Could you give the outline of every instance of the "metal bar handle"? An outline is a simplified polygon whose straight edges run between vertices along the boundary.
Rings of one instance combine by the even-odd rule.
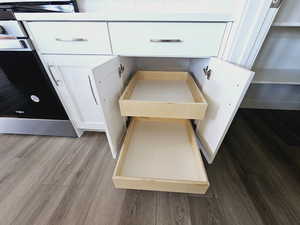
[[[52,69],[55,67],[51,65],[47,68],[49,68],[49,71],[52,78],[56,86],[59,86],[58,82],[55,78],[52,72]]]
[[[4,40],[2,39],[6,40],[9,39],[7,40],[16,39],[18,38],[16,36],[12,36],[7,34],[1,34],[0,36],[0,40]]]
[[[94,100],[96,104],[97,106],[98,104],[98,102],[96,98],[92,84],[91,78],[92,77],[88,76],[89,82],[90,87],[92,95],[93,95]]]
[[[159,43],[179,43],[184,41],[180,39],[179,39],[150,39],[150,42]]]
[[[75,38],[67,39],[59,38],[55,38],[56,41],[63,42],[85,42],[89,40],[85,38]]]
[[[7,38],[0,38],[0,50],[20,50],[29,49],[28,46],[28,42],[25,42],[27,41],[20,39],[22,40],[17,39]]]

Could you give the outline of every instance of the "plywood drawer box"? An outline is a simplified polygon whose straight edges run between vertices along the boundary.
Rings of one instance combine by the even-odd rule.
[[[207,106],[207,102],[190,74],[186,72],[173,72],[151,71],[138,71],[131,80],[123,93],[119,101],[120,105],[121,115],[124,116],[148,117],[165,118],[190,119],[203,119]]]
[[[214,56],[218,55],[225,37],[227,22],[211,22],[185,23],[151,22],[109,22],[109,27],[112,43],[113,53],[117,55],[132,56],[150,56],[173,57],[191,57],[200,58]]]
[[[38,49],[45,54],[111,54],[110,42],[109,37],[107,25],[105,22],[29,22],[28,25],[29,29],[33,36]]]
[[[207,191],[209,184],[202,158],[197,146],[194,132],[189,120],[133,118],[127,132],[113,176],[113,181],[116,188],[177,192],[202,194]]]

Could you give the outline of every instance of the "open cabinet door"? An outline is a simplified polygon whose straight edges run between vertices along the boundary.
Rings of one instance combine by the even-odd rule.
[[[122,138],[125,132],[125,124],[124,120],[121,116],[118,102],[122,89],[122,83],[121,79],[119,75],[119,69],[120,63],[118,57],[115,57],[93,69],[94,77],[97,88],[98,93],[104,116],[105,123],[106,129],[106,134],[110,147],[113,156],[115,159],[120,148]]]
[[[205,96],[208,103],[206,114],[204,119],[198,122],[197,127],[197,133],[201,142],[201,149],[206,158],[209,163],[212,163],[231,123],[249,86],[254,75],[254,72],[226,62],[217,58],[211,58],[208,64],[208,68],[212,71],[208,79],[203,72],[202,76],[206,78],[200,80],[203,93]]]

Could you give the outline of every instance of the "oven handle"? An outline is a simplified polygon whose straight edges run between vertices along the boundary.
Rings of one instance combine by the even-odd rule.
[[[9,40],[14,39],[14,40],[18,38],[16,36],[12,36],[7,34],[1,34],[0,36],[0,40]],[[0,27],[1,29],[1,25]]]
[[[30,43],[29,40],[25,39],[20,39],[4,38],[0,38],[0,51],[33,51],[33,48],[32,48]]]

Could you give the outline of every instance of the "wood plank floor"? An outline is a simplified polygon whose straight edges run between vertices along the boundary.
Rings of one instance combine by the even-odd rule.
[[[213,224],[236,225],[300,225],[300,125],[299,112],[252,110],[240,110],[225,140],[215,161],[212,165],[206,165],[211,187],[206,195],[196,195],[158,192],[125,190],[117,190],[113,188],[111,177],[115,162],[111,156],[106,139],[103,134],[89,133],[78,139],[12,135],[0,135],[0,225],[203,225]]]

